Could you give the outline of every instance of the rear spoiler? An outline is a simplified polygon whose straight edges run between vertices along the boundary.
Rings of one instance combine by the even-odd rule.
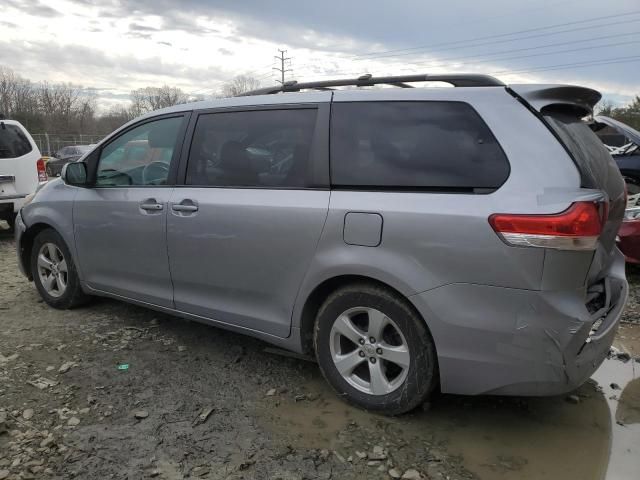
[[[602,96],[598,91],[584,87],[569,85],[556,85],[517,84],[506,87],[509,92],[535,110],[539,112],[546,108],[554,106],[560,106],[569,107],[577,111],[581,117],[592,114],[594,106],[598,103]]]

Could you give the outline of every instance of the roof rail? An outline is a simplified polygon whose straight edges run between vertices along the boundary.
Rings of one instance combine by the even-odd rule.
[[[237,96],[247,96],[273,94],[284,92],[297,92],[303,90],[331,90],[335,87],[346,86],[352,86],[361,87],[379,85],[390,85],[402,88],[414,88],[410,83],[419,82],[445,82],[457,87],[471,87],[504,86],[506,85],[492,76],[480,74],[428,74],[393,76],[374,77],[369,73],[356,78],[299,83],[295,81],[289,81],[281,85],[254,90],[243,93]]]

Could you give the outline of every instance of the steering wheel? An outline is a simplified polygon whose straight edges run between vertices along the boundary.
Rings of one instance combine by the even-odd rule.
[[[169,166],[167,163],[160,161],[153,161],[144,167],[142,171],[142,185],[157,185],[162,183],[160,182],[166,181],[168,176],[169,170]]]

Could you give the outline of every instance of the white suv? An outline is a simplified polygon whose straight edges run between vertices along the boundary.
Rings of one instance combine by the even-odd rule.
[[[12,120],[0,120],[0,220],[6,220],[12,229],[17,213],[23,204],[26,196],[35,192],[40,184],[47,181],[44,161],[36,144],[28,132],[19,122]]]

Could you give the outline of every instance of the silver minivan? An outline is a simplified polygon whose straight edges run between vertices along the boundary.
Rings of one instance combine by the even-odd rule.
[[[626,203],[622,176],[602,144],[583,121],[601,97],[595,90],[565,85],[505,85],[491,76],[458,75],[373,77],[299,84],[294,82],[239,97],[174,106],[135,119],[106,138],[78,162],[65,165],[61,178],[51,181],[22,208],[15,227],[19,263],[47,303],[56,308],[73,308],[94,295],[111,297],[257,337],[284,348],[315,355],[325,377],[340,396],[364,408],[389,414],[403,413],[423,403],[433,389],[460,394],[549,395],[570,391],[590,377],[609,351],[627,295],[623,258],[614,243]],[[447,82],[455,88],[411,88],[431,81]]]

